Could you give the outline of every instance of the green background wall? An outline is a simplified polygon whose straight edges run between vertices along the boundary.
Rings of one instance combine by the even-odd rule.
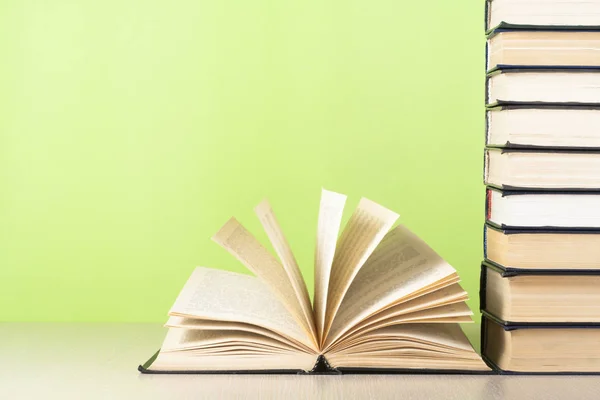
[[[401,221],[420,235],[458,270],[472,298],[470,305],[476,309],[483,214],[482,168],[484,79],[483,2],[479,1],[265,1],[57,0],[53,1],[7,0],[0,4],[0,320],[113,321],[164,321],[169,307],[195,265],[242,271],[238,263],[209,238],[233,214],[252,231],[261,233],[252,209],[264,197],[269,197],[311,286],[317,211],[321,187],[349,194],[348,215],[362,195],[401,213]]]

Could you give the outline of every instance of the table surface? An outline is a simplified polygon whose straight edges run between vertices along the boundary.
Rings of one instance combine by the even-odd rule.
[[[39,398],[82,399],[203,399],[239,398],[284,399],[442,399],[446,400],[495,399],[600,399],[600,377],[580,376],[492,376],[446,375],[370,375],[348,376],[242,375],[145,375],[138,373],[137,366],[148,358],[160,345],[167,329],[157,324],[55,323],[0,323],[0,399],[35,399]],[[472,326],[468,335],[475,337],[477,326]]]

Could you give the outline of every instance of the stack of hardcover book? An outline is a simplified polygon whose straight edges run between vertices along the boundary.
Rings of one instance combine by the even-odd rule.
[[[484,179],[487,186],[484,250],[485,258],[481,272],[482,353],[487,362],[501,371],[524,373],[600,373],[600,1],[579,0],[493,0],[487,2],[487,124]]]

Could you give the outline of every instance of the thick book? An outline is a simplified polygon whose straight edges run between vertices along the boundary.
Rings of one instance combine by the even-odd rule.
[[[486,5],[486,13],[485,28],[488,33],[498,28],[515,30],[524,29],[569,30],[589,30],[600,29],[600,2],[588,0],[503,0],[487,0]]]
[[[600,374],[600,326],[580,323],[573,324],[565,323],[554,323],[550,324],[530,323],[509,324],[501,319],[487,312],[483,312],[481,330],[482,357],[490,366],[501,374],[564,375],[595,375]]]
[[[520,271],[536,271],[541,270],[564,271],[600,271],[600,230],[554,230],[532,229],[503,229],[487,224],[484,228],[484,257],[495,264],[502,266],[506,273],[516,273]]]
[[[486,107],[494,107],[507,104],[540,105],[559,103],[580,106],[600,106],[600,65],[595,67],[566,67],[562,68],[533,66],[520,66],[516,67],[508,66],[490,71],[487,76],[486,95]]]
[[[490,186],[513,189],[548,190],[600,190],[600,151],[583,151],[572,149],[567,150],[561,149],[549,149],[541,150],[509,148],[486,148],[484,152],[484,183]]]
[[[469,295],[460,286],[458,272],[404,225],[393,227],[400,215],[363,197],[339,236],[346,196],[323,189],[318,216],[314,270],[315,282],[314,299],[312,303],[297,262],[269,203],[265,200],[254,209],[270,241],[275,256],[233,217],[212,238],[252,272],[255,276],[201,267],[195,269],[172,306],[166,325],[169,329],[159,352],[138,369],[143,373],[335,373],[400,372],[489,373],[490,369],[472,347],[458,323],[472,322],[472,312],[465,303]]]
[[[487,38],[487,70],[492,70],[513,67],[530,67],[534,66],[543,67],[594,67],[600,65],[600,31],[514,30],[496,29]]]
[[[538,269],[526,270],[507,269],[488,261],[484,261],[481,266],[480,303],[481,310],[494,315],[503,320],[509,325],[524,323],[539,323],[543,324],[564,323],[579,323],[600,325],[600,270],[542,270]]]
[[[600,192],[594,191],[524,191],[502,190],[489,186],[486,190],[486,221],[489,225],[504,229],[537,229],[554,230],[595,231],[600,230]]]
[[[559,149],[600,150],[600,124],[600,106],[589,106],[585,107],[560,104],[530,105],[516,105],[506,104],[487,109],[486,115],[486,134],[485,139],[487,147],[534,149]]]

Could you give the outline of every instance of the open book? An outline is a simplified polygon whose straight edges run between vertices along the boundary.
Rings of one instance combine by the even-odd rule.
[[[330,371],[343,372],[442,370],[447,371],[485,371],[489,369],[472,347],[458,323],[471,322],[472,311],[466,306],[467,293],[460,287],[458,273],[426,244],[401,224],[392,229],[399,215],[363,197],[339,236],[346,196],[323,189],[320,203],[315,256],[315,291],[312,303],[299,267],[269,203],[264,201],[254,209],[271,242],[276,257],[233,217],[212,238],[246,266],[255,276],[200,267],[196,268],[180,293],[169,313],[168,332],[161,349],[139,369],[143,372],[167,373],[250,372],[275,372]]]

